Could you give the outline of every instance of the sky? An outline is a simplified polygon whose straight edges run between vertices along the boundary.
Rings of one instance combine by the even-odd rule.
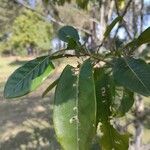
[[[143,26],[144,30],[145,29],[150,26],[150,15],[147,16],[146,17],[145,15],[144,20],[146,20]],[[30,7],[35,7],[36,3],[36,0],[28,0],[30,5],[32,6]],[[120,38],[123,38],[125,34],[126,33],[122,30],[120,30],[118,34]],[[150,4],[150,0],[144,0],[145,5]],[[20,0],[18,1],[22,1],[24,0]]]

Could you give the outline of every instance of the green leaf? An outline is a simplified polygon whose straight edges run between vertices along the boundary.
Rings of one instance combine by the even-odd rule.
[[[68,38],[68,43],[67,48],[68,50],[72,49],[76,49],[78,47],[79,41],[78,43],[75,39],[74,41],[74,38]]]
[[[123,97],[121,101],[121,103],[118,110],[118,114],[122,115],[121,116],[125,115],[125,113],[126,113],[130,110],[134,103],[134,93],[126,89],[125,89],[123,93]]]
[[[105,123],[100,126],[100,127],[102,134],[101,139],[100,141],[102,150],[128,150],[129,146],[129,137],[130,137],[129,133],[121,134],[109,123]]]
[[[138,37],[137,41],[138,39],[138,44],[139,46],[143,44],[148,43],[150,42],[150,27],[148,27],[145,31],[141,33],[142,34]]]
[[[129,48],[134,50],[135,49],[142,45],[142,44],[149,43],[150,41],[150,27],[149,27],[144,31],[142,32],[140,36],[136,39],[135,39],[127,44],[125,47],[125,48]]]
[[[130,48],[132,50],[133,48],[133,50],[137,48],[138,46],[138,41],[139,40],[135,39],[125,45],[125,48]]]
[[[113,97],[115,93],[114,88],[114,84],[111,77],[106,71],[104,68],[97,68],[94,73],[96,90],[97,108],[97,123],[100,122],[101,122],[100,128],[100,132],[102,133],[100,140],[100,144],[102,149],[105,150],[113,150],[111,149],[118,150],[127,150],[129,145],[129,135],[128,133],[123,135],[119,134],[113,127],[110,123],[110,118],[112,114],[111,110]]]
[[[114,112],[113,112],[115,116],[120,117],[124,116],[131,108],[133,106],[134,102],[134,93],[127,89],[125,89],[122,87],[120,87],[116,86],[115,89],[115,96],[113,102],[113,106]]]
[[[87,6],[89,2],[89,0],[76,0],[77,3],[79,7],[83,9],[87,9]]]
[[[113,72],[114,78],[116,83],[132,91],[132,92],[136,92],[142,95],[146,96],[150,96],[150,65],[146,64],[143,60],[131,58],[119,58],[114,61],[115,63],[114,67],[113,68]]]
[[[69,38],[73,38],[75,41],[79,41],[79,35],[77,31],[74,27],[70,26],[66,26],[62,27],[60,30],[59,28],[58,35],[58,36],[60,39],[61,40],[68,43]]]
[[[114,27],[117,23],[123,20],[124,19],[120,16],[118,16],[118,17],[114,19],[110,25],[108,25],[104,34],[104,38],[105,37],[109,36],[110,33]]]
[[[67,66],[64,70],[60,77],[57,87],[56,87],[54,103],[54,114],[53,118],[54,122],[54,126],[56,133],[57,136],[60,143],[65,150],[87,150],[90,148],[92,139],[96,129],[95,127],[96,113],[95,91],[93,77],[92,68],[91,64],[89,60],[84,62],[80,69],[79,74],[77,77],[74,73],[74,68],[70,66]]]
[[[97,125],[99,121],[100,122],[107,122],[109,119],[109,117],[111,114],[110,106],[112,102],[112,91],[110,90],[114,89],[110,87],[112,87],[111,85],[110,78],[107,73],[106,75],[104,68],[103,70],[103,68],[96,68],[94,72],[95,85],[96,91],[97,108]]]
[[[55,81],[50,84],[44,92],[43,91],[42,97],[45,97],[49,91],[51,91],[58,83],[59,79],[56,79]]]
[[[51,74],[54,69],[54,65],[52,63],[49,58],[49,56],[43,56],[38,58],[37,58],[28,62],[24,65],[16,70],[9,78],[5,86],[4,93],[5,98],[13,98],[22,96],[29,93],[30,92],[34,90],[39,86],[40,86],[45,79]]]

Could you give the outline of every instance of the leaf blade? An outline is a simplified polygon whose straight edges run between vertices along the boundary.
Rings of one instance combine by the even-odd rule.
[[[69,38],[73,38],[75,41],[79,41],[79,35],[77,31],[74,27],[70,26],[65,26],[61,28],[60,28],[58,32],[58,36],[60,39],[61,40],[68,43]]]
[[[4,97],[7,98],[14,98],[19,97],[25,95],[34,90],[49,76],[54,69],[54,65],[52,63],[49,59],[49,56],[42,56],[28,62],[16,70],[9,78],[5,86],[4,93]]]
[[[149,27],[144,31],[142,32],[140,36],[139,36],[137,40],[139,42],[137,42],[139,46],[143,44],[148,43],[150,42],[150,27]]]
[[[42,97],[43,98],[47,95],[49,91],[50,91],[58,84],[59,78],[57,79],[48,86],[47,89],[43,92]]]
[[[116,82],[117,83],[134,92],[136,92],[142,95],[146,96],[150,96],[150,66],[143,61],[143,60],[131,58],[118,58],[115,62],[115,64],[113,68],[113,72],[114,78]]]
[[[100,144],[102,149],[105,150],[113,150],[111,149],[120,150],[124,150],[128,149],[129,143],[129,134],[127,133],[123,135],[119,134],[116,130],[110,123],[112,112],[111,107],[112,109],[112,101],[114,93],[114,89],[113,91],[111,91],[114,85],[112,81],[111,81],[112,79],[106,72],[104,68],[99,68],[94,71],[95,78],[96,91],[97,105],[97,123],[99,126],[100,125],[100,131],[102,134],[100,138]],[[98,123],[100,122],[100,124],[99,124]]]
[[[104,38],[105,37],[109,36],[110,33],[114,27],[117,23],[123,20],[123,17],[119,16],[115,18],[110,25],[108,25],[104,34]]]
[[[100,128],[102,132],[103,135],[102,135],[100,143],[101,143],[102,147],[103,150],[113,150],[111,149],[118,150],[127,150],[129,147],[129,137],[130,137],[129,133],[121,134],[109,123],[103,123]]]
[[[125,89],[123,93],[123,97],[121,101],[121,103],[118,109],[118,114],[122,115],[121,116],[125,115],[125,113],[126,113],[130,110],[134,103],[134,93],[126,89]]]
[[[88,150],[90,147],[91,141],[95,132],[95,126],[92,125],[95,124],[96,111],[95,106],[95,97],[89,97],[89,93],[90,94],[94,95],[94,84],[92,76],[92,67],[89,61],[86,61],[82,66],[80,70],[78,77],[74,75],[73,69],[71,66],[67,66],[60,77],[58,84],[56,88],[55,96],[54,115],[53,117],[55,130],[56,130],[56,134],[59,140],[59,141],[64,149],[68,149],[77,150],[75,149],[83,150],[87,149]],[[83,83],[88,84],[88,87],[93,87],[87,91],[87,90],[83,88]],[[86,124],[87,128],[85,130],[85,126]],[[88,80],[89,82],[86,81]]]

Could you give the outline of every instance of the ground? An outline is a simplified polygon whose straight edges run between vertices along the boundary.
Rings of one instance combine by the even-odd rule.
[[[46,81],[44,85],[39,88],[34,92],[24,97],[13,100],[7,100],[3,98],[3,93],[4,85],[9,75],[18,67],[25,62],[24,59],[22,59],[14,57],[10,57],[6,58],[0,58],[0,150],[27,150],[25,149],[31,150],[29,149],[36,150],[55,150],[60,149],[58,142],[56,141],[55,134],[53,129],[52,116],[53,91],[44,98],[42,100],[41,95],[43,90],[44,92],[44,88],[47,87],[50,82],[59,75],[59,71],[56,70],[52,76]]]
[[[25,62],[26,58],[6,57],[0,57],[0,150],[60,150],[60,147],[56,139],[55,133],[53,127],[52,115],[53,103],[53,91],[46,96],[45,98],[41,98],[42,93],[47,86],[56,78],[59,76],[60,72],[66,63],[72,63],[72,60],[62,61],[57,62],[57,65],[61,63],[62,65],[53,74],[43,85],[34,92],[24,97],[13,100],[7,100],[3,98],[3,93],[4,85],[9,75],[18,67]],[[149,127],[145,130],[143,140],[144,138],[144,143],[150,143],[150,136],[149,138],[150,132]],[[32,57],[27,59],[33,59]],[[146,102],[148,104],[148,98]]]

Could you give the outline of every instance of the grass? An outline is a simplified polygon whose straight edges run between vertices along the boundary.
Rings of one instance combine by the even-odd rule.
[[[49,86],[45,84],[38,89],[35,92],[21,98],[13,100],[5,100],[2,95],[5,83],[10,74],[17,68],[25,62],[26,58],[20,60],[20,58],[8,57],[10,58],[0,58],[0,150],[18,150],[16,149],[23,150],[30,150],[30,149],[34,150],[41,149],[39,150],[44,150],[48,149],[51,150],[55,150],[60,149],[59,145],[55,137],[55,134],[53,129],[52,116],[53,91],[48,96],[43,99],[41,97],[41,92],[39,91],[44,91],[44,90],[43,86]],[[49,79],[48,78],[47,82],[50,83],[52,79],[58,76],[59,72],[58,71],[57,75],[53,76]]]
[[[4,85],[7,79],[12,72],[17,68],[28,60],[34,58],[27,58],[5,57],[7,58],[0,57],[0,150],[60,150],[60,147],[56,139],[55,133],[53,127],[52,114],[53,94],[54,90],[45,97],[42,100],[41,95],[44,90],[48,85],[53,80],[59,76],[60,72],[64,67],[67,63],[70,64],[74,64],[74,60],[70,60],[68,59],[64,61],[62,60],[56,64],[60,63],[62,64],[48,80],[39,88],[34,92],[24,97],[12,100],[4,100],[2,92],[3,94]],[[148,127],[144,129],[143,143],[150,143],[150,123],[147,123],[146,127]],[[147,107],[150,106],[149,98],[144,100]]]
[[[3,98],[3,92],[5,83],[11,73],[21,65],[25,63],[27,60],[34,59],[32,58],[0,57],[0,150],[56,150],[60,150],[60,147],[56,139],[55,134],[53,127],[52,114],[53,94],[54,90],[50,93],[44,98],[41,97],[42,93],[49,84],[50,83],[59,76],[60,73],[66,64],[70,64],[74,65],[74,60],[66,59],[65,62],[62,60],[54,63],[57,65],[61,63],[58,69],[56,69],[52,76],[39,88],[34,92],[26,96],[16,99],[11,100],[7,100]]]

